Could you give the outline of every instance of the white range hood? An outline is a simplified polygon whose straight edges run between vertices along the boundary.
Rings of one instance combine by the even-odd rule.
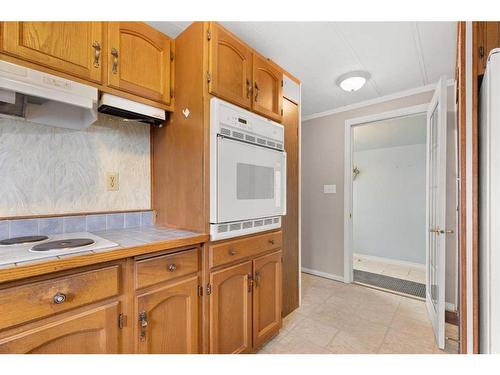
[[[0,114],[23,117],[29,121],[51,126],[74,129],[85,129],[97,120],[97,110],[98,92],[96,88],[39,71],[3,61],[0,61]]]

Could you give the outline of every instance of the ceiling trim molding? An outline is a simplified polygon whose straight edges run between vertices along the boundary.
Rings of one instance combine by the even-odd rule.
[[[436,86],[436,83],[427,85],[407,90],[391,94],[360,102],[344,106],[329,110],[311,114],[309,115],[304,115],[301,120],[304,122],[317,118],[319,118],[360,108],[398,99],[415,95],[435,90]],[[447,82],[447,86],[452,86],[456,83],[454,79],[449,79]]]

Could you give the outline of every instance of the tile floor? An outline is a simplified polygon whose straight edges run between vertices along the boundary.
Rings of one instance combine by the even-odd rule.
[[[438,349],[435,343],[433,331],[423,302],[358,285],[339,282],[302,273],[302,305],[283,320],[283,328],[278,336],[265,345],[259,352],[265,354],[358,354],[381,353],[403,354],[458,353],[458,343],[448,340],[444,351]],[[455,326],[447,325],[447,336],[456,338],[458,330]]]
[[[387,263],[382,261],[367,259],[358,255],[353,255],[353,267],[354,269],[388,276],[408,280],[425,284],[425,268],[391,263]]]

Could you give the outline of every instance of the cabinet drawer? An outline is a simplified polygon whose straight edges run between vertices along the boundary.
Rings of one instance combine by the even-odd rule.
[[[280,231],[242,239],[230,241],[210,246],[209,251],[209,265],[211,268],[256,255],[263,252],[274,249],[281,248],[282,244],[282,232]]]
[[[120,265],[115,265],[109,267],[57,278],[0,290],[0,306],[2,306],[2,313],[0,317],[0,329],[41,318],[115,296],[120,293]]]
[[[194,250],[183,251],[183,252],[137,261],[136,266],[136,288],[138,289],[186,275],[198,272],[199,268],[198,257],[198,249],[192,249]]]

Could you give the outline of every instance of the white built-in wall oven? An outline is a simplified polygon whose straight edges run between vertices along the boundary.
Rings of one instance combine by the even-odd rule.
[[[264,231],[281,227],[281,216],[286,214],[286,154],[284,150],[284,129],[282,125],[216,98],[212,98],[210,104],[210,229],[212,241]]]

